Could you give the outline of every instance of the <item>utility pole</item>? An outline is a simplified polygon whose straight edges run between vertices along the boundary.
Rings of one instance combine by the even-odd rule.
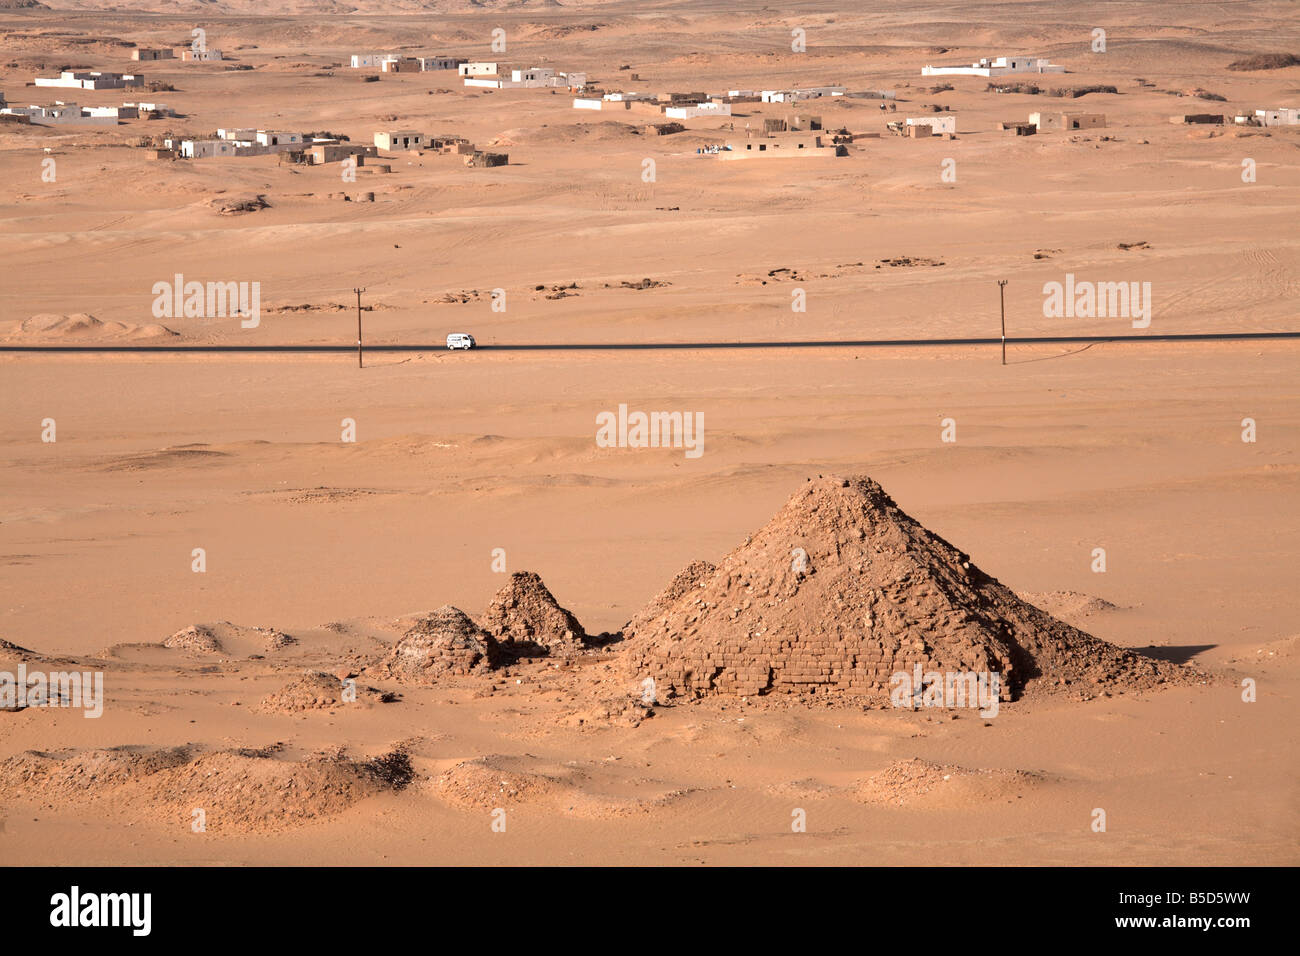
[[[1006,281],[1004,277],[997,281],[997,298],[1000,299],[1002,310],[1002,364],[1006,365]],[[360,312],[357,312],[357,316],[360,316]],[[361,321],[360,318],[356,321]]]
[[[357,333],[358,367],[363,368],[362,337],[362,321],[361,294],[366,290],[363,288],[354,288],[357,298]]]

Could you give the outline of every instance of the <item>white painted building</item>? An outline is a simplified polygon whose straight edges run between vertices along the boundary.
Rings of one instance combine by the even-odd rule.
[[[219,49],[197,50],[189,49],[182,50],[181,58],[183,62],[214,62],[223,60],[223,52]]]
[[[710,101],[686,106],[666,107],[663,112],[666,117],[677,119],[684,119],[714,116],[731,116],[731,103]]]
[[[273,130],[258,130],[255,135],[255,141],[259,146],[282,150],[302,145],[304,138],[302,133]]]
[[[138,75],[93,71],[89,72],[63,71],[59,77],[36,77],[33,84],[38,87],[73,88],[93,90],[143,86],[143,78]]]
[[[188,159],[210,158],[219,156],[232,157],[239,155],[240,144],[234,141],[223,139],[217,140],[185,140],[181,142],[181,156]]]
[[[1051,64],[1048,58],[1031,57],[1015,55],[998,57],[994,59],[982,58],[969,66],[924,66],[921,71],[921,76],[935,76],[962,75],[992,77],[1020,73],[1046,74],[1051,73],[1065,73],[1065,67]]]
[[[1278,109],[1256,109],[1255,114],[1256,121],[1263,126],[1283,126],[1300,124],[1300,109],[1292,108],[1280,108]]]
[[[461,63],[458,68],[458,75],[464,77],[497,76],[499,73],[498,64],[494,62],[476,62],[472,61]]]
[[[117,122],[117,108],[83,108],[74,103],[57,102],[51,106],[32,105],[25,107],[5,107],[0,110],[0,114],[19,116],[26,116],[31,124],[50,126],[61,125],[90,125],[115,126]]]
[[[423,134],[412,130],[387,130],[374,133],[374,144],[378,149],[391,152],[409,150],[418,150],[424,148],[425,142]]]
[[[941,135],[947,133],[956,134],[956,114],[948,114],[933,114],[921,117],[910,117],[906,119],[906,125],[910,126],[921,125],[929,125],[933,135]]]
[[[827,86],[784,90],[765,90],[760,92],[762,102],[769,103],[788,103],[831,96],[843,96],[848,90],[842,86]]]

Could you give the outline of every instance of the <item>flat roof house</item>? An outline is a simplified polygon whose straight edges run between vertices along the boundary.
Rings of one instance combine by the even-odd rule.
[[[1029,114],[1029,121],[1040,132],[1056,130],[1073,130],[1105,128],[1106,124],[1105,115],[1100,113],[1062,112],[1037,112]]]
[[[956,114],[933,114],[928,116],[907,118],[905,122],[907,126],[929,126],[931,130],[931,135],[941,135],[947,133],[956,134]]]
[[[1255,114],[1256,120],[1263,126],[1275,126],[1296,125],[1300,124],[1300,109],[1292,108],[1282,108],[1278,109],[1256,109]]]
[[[432,56],[428,57],[419,57],[422,71],[458,70],[460,65],[468,62],[467,58],[446,56]]]
[[[473,61],[461,62],[457,67],[459,76],[466,77],[496,76],[499,72],[497,63],[493,62]]]
[[[391,152],[423,148],[424,144],[423,134],[410,130],[391,130],[374,133],[374,145],[380,150]]]
[[[924,66],[921,71],[922,76],[968,75],[990,77],[1021,73],[1065,73],[1065,67],[1051,64],[1048,58],[1014,55],[998,57],[994,59],[983,58],[968,66]]]
[[[36,77],[33,84],[38,87],[73,88],[96,90],[142,86],[144,81],[140,75],[93,71],[89,72],[63,71],[59,77]]]
[[[135,48],[132,52],[132,59],[136,61],[154,61],[174,58],[173,50],[169,48]]]
[[[847,155],[847,149],[824,143],[820,134],[798,134],[777,136],[728,139],[726,143],[727,150],[716,154],[721,158],[727,160],[752,159],[779,159],[830,158]]]

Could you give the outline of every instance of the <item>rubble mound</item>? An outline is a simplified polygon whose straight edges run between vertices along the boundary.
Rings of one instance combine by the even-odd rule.
[[[553,794],[562,786],[561,781],[548,775],[524,768],[525,760],[499,755],[489,755],[484,757],[460,762],[450,768],[433,781],[433,790],[443,799],[450,803],[467,808],[486,809],[533,801]]]
[[[195,624],[186,627],[174,633],[163,642],[164,647],[183,650],[193,653],[210,654],[219,654],[223,652],[223,648],[217,636],[209,626],[200,624]]]
[[[904,513],[874,480],[860,477],[811,479],[770,522],[727,556],[701,587],[689,588],[661,608],[662,595],[627,626],[624,643],[626,676],[637,682],[654,677],[659,698],[720,693],[750,695],[774,692],[845,692],[886,701],[895,673],[998,673],[1002,700],[1014,700],[1030,690],[1049,691],[1072,683],[1094,691],[1116,685],[1135,691],[1166,682],[1193,682],[1204,675],[1105,643],[1032,606],[970,562],[969,557]]]
[[[481,627],[501,644],[504,653],[518,657],[544,656],[559,653],[571,653],[581,648],[587,637],[581,625],[571,613],[560,605],[536,573],[522,571],[512,573],[509,582],[497,592],[479,621]]]
[[[0,655],[10,656],[22,659],[26,659],[35,657],[35,653],[30,650],[3,639],[0,639]]]
[[[418,619],[395,645],[384,662],[384,667],[394,679],[425,683],[447,675],[465,675],[477,668],[494,668],[501,662],[501,655],[498,642],[461,610],[450,605],[445,606]]]
[[[396,699],[394,695],[369,686],[355,685],[355,698],[346,700],[344,681],[335,676],[317,671],[308,671],[302,676],[263,698],[259,706],[261,713],[288,714],[309,711],[334,710],[341,707],[355,707],[368,708],[377,703],[391,702]]]
[[[196,654],[217,654],[233,656],[251,656],[274,652],[298,643],[296,639],[273,627],[236,625],[228,621],[192,624],[174,633],[163,642],[163,646]]]
[[[313,754],[301,760],[284,759],[279,745],[256,750],[246,749],[203,752],[188,746],[165,748],[121,747],[64,755],[31,751],[0,761],[0,797],[34,803],[53,810],[113,796],[115,805],[153,818],[162,813],[174,818],[178,826],[191,826],[196,808],[202,810],[206,832],[272,830],[300,824],[343,811],[365,797],[381,792],[403,789],[414,777],[407,754],[399,750],[368,760],[351,760],[340,750]]]
[[[930,805],[967,805],[1016,794],[1041,780],[1039,775],[1017,770],[970,769],[953,765],[938,764],[917,758],[897,760],[864,781],[855,790],[859,799],[869,803],[900,806],[918,802]]]

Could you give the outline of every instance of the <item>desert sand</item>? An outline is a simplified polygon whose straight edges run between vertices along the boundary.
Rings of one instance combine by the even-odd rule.
[[[309,354],[0,352],[0,669],[103,672],[103,716],[68,708],[0,709],[0,864],[1296,864],[1300,809],[1297,756],[1300,350],[1295,340],[1024,345],[932,348],[792,347],[807,340],[997,336],[1002,278],[1011,335],[1143,336],[1126,318],[1045,318],[1043,283],[1079,279],[1152,283],[1152,333],[1300,331],[1299,127],[1234,128],[1233,113],[1300,104],[1300,69],[1228,70],[1240,57],[1300,49],[1292,3],[1075,5],[786,4],[754,10],[714,3],[360,4],[179,4],[149,16],[66,0],[62,9],[0,9],[0,87],[11,104],[159,99],[185,115],[101,129],[0,124],[0,345],[352,345],[357,287],[364,287],[366,342],[429,345],[411,353]],[[747,635],[767,624],[825,640],[803,677],[837,644],[926,632],[920,643],[1001,668],[1034,626],[1069,645],[1090,634],[1114,668],[1045,667],[986,718],[969,709],[894,707],[880,689],[789,684]],[[868,99],[737,105],[731,119],[697,118],[677,135],[648,136],[641,114],[575,111],[568,91],[467,89],[446,73],[386,74],[364,83],[346,58],[377,49],[584,69],[606,89],[716,90],[832,84],[897,91],[897,114]],[[367,144],[379,128],[455,135],[509,154],[509,166],[476,169],[436,151],[397,154],[343,182],[338,165],[292,166],[274,156],[166,162],[146,159],[141,137],[204,135],[222,126],[327,131]],[[695,151],[796,111],[868,134],[839,159],[724,162]],[[261,283],[261,323],[155,316],[151,287],[175,276]],[[869,477],[920,530],[770,522],[809,488],[834,496]],[[1070,72],[1031,79],[1047,87],[1116,86],[1075,99],[988,91],[985,78],[921,77],[920,66],[1018,52],[1049,57]],[[703,414],[703,449],[600,447],[597,416],[620,407]],[[741,602],[691,611],[692,590],[653,603],[692,561],[701,593],[736,596],[755,583],[756,541],[772,564],[765,598],[797,601],[745,629]],[[682,640],[694,656],[748,654],[754,672],[705,683],[663,667],[647,642]],[[174,91],[39,90],[23,84],[65,68],[140,72]],[[1038,110],[1104,111],[1106,128],[1015,137],[996,126]],[[181,47],[198,25],[227,61],[134,63],[127,44]],[[935,104],[958,115],[956,139],[892,137],[885,120],[925,114]],[[755,349],[511,350],[492,345],[787,342]],[[1171,114],[1225,112],[1228,126],[1174,126]],[[439,347],[449,332],[471,332],[484,349],[452,354]],[[901,576],[914,559],[949,602]],[[714,579],[740,553],[749,578]],[[793,549],[806,548],[813,574],[794,574]],[[507,53],[489,53],[492,28],[507,30]],[[791,29],[807,30],[807,53],[790,52]],[[1105,54],[1088,48],[1096,26],[1108,30]]]

